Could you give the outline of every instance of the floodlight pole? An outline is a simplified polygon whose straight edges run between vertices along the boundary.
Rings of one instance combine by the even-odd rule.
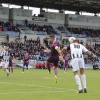
[[[29,7],[28,5],[28,9],[29,11]]]
[[[21,5],[21,9],[24,9],[23,5],[22,7]]]
[[[8,8],[10,8],[10,3],[8,3]]]
[[[81,10],[81,14],[82,16],[82,12]]]

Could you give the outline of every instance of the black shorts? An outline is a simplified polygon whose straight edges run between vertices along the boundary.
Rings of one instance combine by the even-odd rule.
[[[58,67],[59,56],[50,56],[47,61],[50,63],[53,63],[55,67]]]

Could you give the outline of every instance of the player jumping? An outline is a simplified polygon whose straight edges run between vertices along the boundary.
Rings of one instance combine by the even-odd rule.
[[[53,63],[54,67],[55,81],[57,83],[58,67],[58,61],[60,60],[64,62],[64,60],[60,51],[59,46],[59,42],[57,41],[55,36],[53,35],[50,36],[50,41],[52,42],[51,49],[51,54],[49,58],[47,60],[47,68],[49,69],[49,73],[51,71],[50,68],[50,63]]]

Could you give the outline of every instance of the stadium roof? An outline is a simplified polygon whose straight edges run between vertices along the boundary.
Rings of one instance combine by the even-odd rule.
[[[83,11],[93,13],[100,13],[100,0],[0,0],[0,3],[6,3],[19,5],[24,6],[38,7],[41,8],[48,8],[52,9],[63,10],[76,11],[78,12]]]

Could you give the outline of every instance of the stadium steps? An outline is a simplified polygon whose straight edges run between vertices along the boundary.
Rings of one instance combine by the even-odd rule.
[[[56,28],[55,30],[59,33],[62,34],[72,34],[67,30],[65,28],[65,31],[60,31],[60,30]]]
[[[60,34],[62,34],[62,32],[56,28],[55,27],[55,31],[56,31]]]

